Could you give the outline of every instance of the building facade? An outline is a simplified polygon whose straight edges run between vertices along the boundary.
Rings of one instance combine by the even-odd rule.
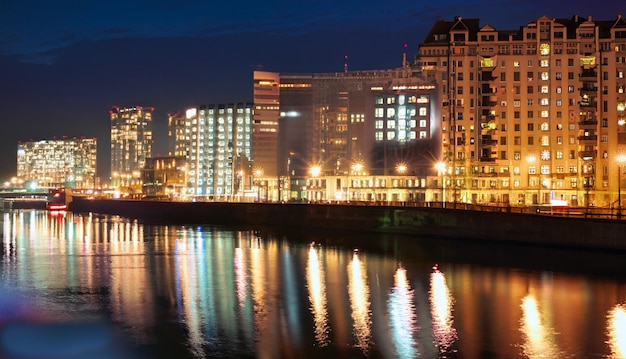
[[[248,103],[232,103],[228,104],[206,105],[185,110],[184,131],[184,136],[176,135],[175,146],[175,153],[185,158],[186,162],[186,195],[207,200],[230,200],[243,196],[246,191],[251,191],[252,173],[251,151],[253,106]],[[181,134],[179,130],[170,129],[170,134]],[[180,126],[180,122],[174,121],[170,125]]]
[[[164,157],[148,158],[142,171],[143,195],[149,197],[169,199],[182,199],[185,197],[187,184],[187,163],[185,157],[177,157],[170,156]]]
[[[478,19],[456,18],[452,21],[438,20],[419,47],[415,65],[425,77],[437,83],[441,103],[442,143],[447,175],[454,190],[454,201],[544,204],[554,201],[565,201],[571,205],[615,206],[622,177],[619,170],[625,164],[617,162],[626,146],[626,22],[620,15],[611,20],[601,21],[575,16],[570,19],[560,19],[543,16],[515,30],[498,30],[488,25],[480,26]]]
[[[252,158],[254,158],[254,163],[255,171],[260,172],[269,177],[276,177],[279,173],[278,163],[279,117],[279,85],[280,81],[278,73],[259,71],[254,71],[253,75],[254,83],[253,95],[254,109],[252,131]]]
[[[111,185],[116,188],[123,188],[137,190],[141,190],[141,171],[145,164],[146,159],[152,157],[153,136],[152,135],[152,114],[154,111],[154,107],[147,107],[135,106],[133,107],[114,107],[109,110],[111,125]]]
[[[264,77],[278,79],[278,111],[274,120],[278,122],[277,174],[263,177],[268,197],[277,200],[303,199],[306,195],[306,180],[312,168],[319,169],[321,176],[348,176],[356,173],[376,175],[426,175],[435,172],[434,164],[441,160],[441,131],[439,127],[439,101],[434,99],[437,94],[434,83],[428,83],[404,60],[404,65],[397,69],[304,74],[293,74],[265,73]],[[343,192],[347,193],[348,181],[343,181]],[[257,158],[253,156],[254,166],[258,163]],[[259,97],[255,85],[255,98]]]
[[[17,155],[17,178],[24,183],[36,183],[39,187],[54,188],[94,189],[96,185],[97,151],[97,140],[93,138],[65,138],[49,140],[31,141],[18,144]]]

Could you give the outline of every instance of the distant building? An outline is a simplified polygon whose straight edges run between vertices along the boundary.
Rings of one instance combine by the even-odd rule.
[[[160,197],[172,199],[181,198],[186,194],[187,180],[187,162],[185,157],[158,157],[146,159],[145,165],[142,170],[143,194],[149,197]]]
[[[397,172],[396,168],[401,168],[404,174],[423,175],[435,172],[433,165],[441,159],[441,133],[439,113],[440,106],[434,82],[428,83],[405,62],[403,67],[397,69],[304,74],[254,73],[255,79],[278,79],[279,97],[279,112],[268,114],[266,121],[279,123],[276,171],[276,193],[267,195],[276,199],[302,199],[306,194],[304,181],[312,167],[320,167],[321,175],[338,176],[354,173],[377,175],[391,175]],[[255,98],[260,98],[267,91],[260,87],[260,81],[255,80]],[[257,132],[253,132],[253,159],[255,168],[258,163],[254,146]],[[273,177],[265,175],[268,180]]]
[[[152,135],[152,119],[153,107],[147,107],[136,106],[132,107],[114,107],[110,109],[111,129],[111,185],[116,188],[127,187],[125,188],[141,189],[141,169],[144,167],[146,159],[152,157],[153,136]]]
[[[97,148],[97,140],[93,138],[64,138],[60,139],[31,141],[18,144],[17,155],[17,176],[20,181],[37,183],[39,187],[93,189],[96,184]]]
[[[567,19],[543,16],[512,30],[499,30],[489,25],[480,25],[479,20],[457,17],[450,21],[438,20],[419,47],[415,65],[424,77],[436,82],[442,106],[441,112],[444,156],[454,201],[542,204],[556,200],[565,201],[572,205],[590,205],[615,207],[621,180],[619,154],[626,153],[626,20],[620,14],[614,19],[598,21],[577,16]]]
[[[174,152],[177,156],[185,158],[187,163],[186,184],[186,195],[208,199],[232,199],[236,196],[242,196],[246,190],[250,190],[252,174],[251,157],[251,140],[253,105],[249,103],[231,103],[229,104],[207,105],[187,109],[185,115],[184,126],[181,121],[175,120],[170,121],[170,136],[175,136],[174,145]],[[183,126],[185,131],[180,131]]]
[[[254,161],[255,170],[262,172],[266,177],[275,177],[279,175],[278,160],[279,122],[279,82],[280,84],[279,74],[271,72],[258,71],[254,71],[254,109],[252,131],[252,157]]]
[[[186,144],[186,137],[185,130],[186,122],[185,113],[178,112],[174,114],[168,114],[168,156],[186,157],[188,154],[188,147]]]

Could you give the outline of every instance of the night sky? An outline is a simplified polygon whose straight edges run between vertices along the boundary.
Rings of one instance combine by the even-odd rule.
[[[154,106],[155,154],[166,155],[166,137],[167,115],[194,105],[252,101],[252,70],[259,69],[288,73],[299,73],[343,71],[344,56],[348,56],[349,70],[359,70],[394,68],[400,66],[405,43],[409,60],[413,59],[419,44],[437,19],[451,20],[456,16],[481,19],[481,25],[489,24],[500,30],[516,29],[543,15],[561,18],[592,15],[595,20],[613,20],[620,13],[626,15],[626,1],[622,0],[520,0],[516,1],[478,0],[400,1],[346,0],[290,1],[112,0],[37,1],[29,0],[0,0],[0,114],[3,128],[0,134],[0,182],[16,174],[16,153],[18,141],[73,137],[98,137],[99,177],[109,175],[110,122],[107,111],[113,106]]]

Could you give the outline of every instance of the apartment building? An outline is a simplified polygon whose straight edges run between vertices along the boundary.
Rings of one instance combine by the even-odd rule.
[[[118,188],[123,188],[137,190],[141,190],[141,170],[144,168],[146,159],[152,157],[153,136],[152,135],[152,115],[154,111],[154,107],[143,107],[139,106],[127,107],[120,107],[116,106],[111,108],[109,112],[111,123],[111,186]]]
[[[441,126],[443,153],[454,201],[544,204],[564,201],[571,205],[616,207],[624,163],[620,162],[626,149],[626,20],[619,15],[614,19],[598,21],[589,17],[555,18],[543,16],[513,30],[499,30],[487,24],[480,25],[479,20],[456,17],[452,21],[438,20],[418,48],[415,65],[425,78],[437,83],[438,96],[441,100]]]

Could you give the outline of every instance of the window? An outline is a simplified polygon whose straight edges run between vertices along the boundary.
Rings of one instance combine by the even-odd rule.
[[[527,144],[529,145],[533,145],[534,143],[534,138],[531,136],[530,135],[527,139]]]
[[[518,132],[522,129],[519,128],[521,127],[520,124],[514,124],[514,131]]]
[[[548,131],[549,129],[549,124],[547,122],[543,122],[542,124],[541,122],[541,130],[544,131]]]
[[[556,142],[558,145],[562,145],[563,144],[563,140],[562,136],[557,136],[556,138]]]
[[[557,159],[563,159],[563,151],[561,150],[557,150],[555,153],[556,160]]]
[[[380,118],[384,117],[384,108],[376,108],[375,111],[375,116],[376,118]]]
[[[534,124],[532,123],[528,123],[527,126],[528,131],[533,131],[534,129]]]
[[[521,152],[516,151],[515,153],[514,151],[514,159],[516,160],[520,160],[521,158]]]

